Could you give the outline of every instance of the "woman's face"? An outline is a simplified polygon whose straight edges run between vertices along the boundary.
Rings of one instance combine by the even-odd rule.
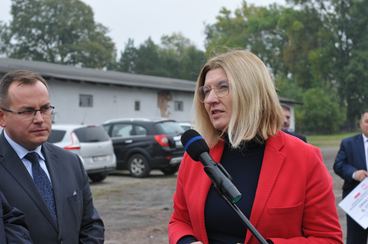
[[[209,117],[212,124],[216,129],[222,131],[226,131],[231,117],[232,111],[232,101],[229,89],[230,89],[229,81],[225,72],[222,68],[217,68],[207,72],[203,88],[204,94],[204,105]]]

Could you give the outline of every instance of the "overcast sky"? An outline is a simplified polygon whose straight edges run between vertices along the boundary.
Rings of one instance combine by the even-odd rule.
[[[241,0],[81,0],[92,7],[95,14],[95,20],[108,28],[110,32],[108,34],[114,41],[119,51],[123,49],[129,37],[134,39],[136,47],[150,36],[157,45],[160,41],[160,37],[165,34],[171,34],[174,32],[179,32],[189,39],[200,49],[204,49],[204,30],[205,24],[211,24],[215,22],[215,18],[223,6],[231,10],[241,7]],[[0,0],[0,20],[7,22],[10,20],[10,0]],[[285,0],[249,0],[248,3],[253,3],[258,6],[262,5],[266,6],[276,1],[281,4],[284,4]]]

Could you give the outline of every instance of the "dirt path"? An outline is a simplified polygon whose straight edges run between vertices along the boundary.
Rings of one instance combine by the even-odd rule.
[[[126,174],[117,174],[110,176],[101,184],[92,184],[95,205],[104,221],[106,228],[106,243],[110,244],[127,243],[139,244],[146,243],[168,243],[167,234],[167,229],[168,219],[171,213],[172,203],[172,195],[175,189],[176,176],[166,177],[159,173],[153,172],[153,176],[143,179],[137,179],[130,177]]]
[[[175,189],[176,180],[176,176],[167,177],[158,172],[153,172],[149,178],[142,179],[130,178],[126,172],[120,172],[110,176],[102,183],[90,185],[94,196],[94,203],[105,223],[106,231],[106,244],[117,244],[124,243],[135,244],[168,243],[167,232],[167,226],[172,206],[172,196]],[[332,171],[332,165],[338,148],[324,148],[322,150],[325,163],[334,178],[334,189],[338,203],[341,199],[341,190],[342,180],[335,175]],[[340,222],[345,229],[345,215],[339,209]]]

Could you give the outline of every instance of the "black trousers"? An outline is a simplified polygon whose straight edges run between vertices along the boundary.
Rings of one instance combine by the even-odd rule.
[[[347,233],[346,244],[366,244],[367,242],[368,230],[363,229],[357,222],[347,215]]]

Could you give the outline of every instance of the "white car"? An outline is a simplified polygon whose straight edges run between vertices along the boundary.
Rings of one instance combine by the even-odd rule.
[[[193,128],[191,123],[187,122],[178,122],[179,124],[183,129],[185,131],[189,129],[192,129]]]
[[[116,159],[113,148],[111,139],[107,134],[104,129],[100,126],[72,125],[53,124],[52,127],[52,131],[49,137],[48,141],[60,147],[77,154],[81,157],[85,169],[90,179],[94,182],[99,182],[104,180],[110,172],[116,169]]]

